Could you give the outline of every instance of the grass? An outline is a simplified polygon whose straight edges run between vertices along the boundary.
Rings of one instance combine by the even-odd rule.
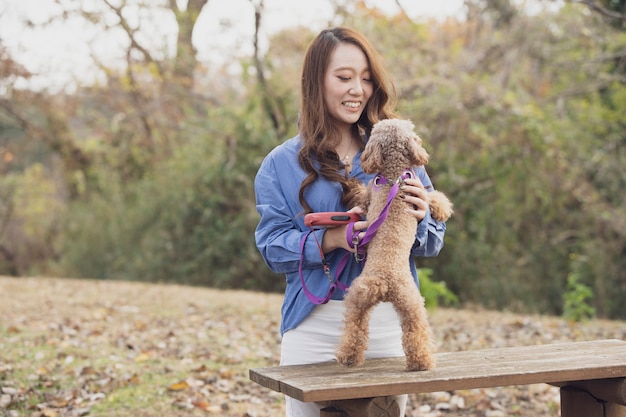
[[[282,396],[248,381],[248,368],[277,365],[279,358],[279,328],[281,295],[158,284],[48,278],[12,278],[0,276],[0,417],[102,417],[195,416],[264,417],[285,415]],[[576,323],[556,317],[519,315],[476,308],[463,310],[438,308],[429,317],[441,352],[609,338],[626,339],[626,327],[623,322],[599,320]],[[447,400],[450,415],[473,417],[504,410],[505,414],[523,417],[545,417],[558,415],[558,389],[547,385],[539,385],[412,395],[411,402],[418,415],[437,415],[436,407]]]
[[[5,394],[0,414],[49,417],[83,415],[96,416],[181,416],[214,414],[234,416],[282,414],[282,398],[268,394],[247,381],[248,368],[273,364],[277,361],[279,296],[168,285],[44,278],[12,278],[0,277],[0,389],[14,394]]]

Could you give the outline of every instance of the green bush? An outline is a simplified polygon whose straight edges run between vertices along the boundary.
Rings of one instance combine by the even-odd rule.
[[[441,305],[446,306],[452,306],[458,304],[459,301],[457,296],[447,287],[446,283],[442,281],[438,282],[434,282],[431,277],[434,270],[422,268],[418,272],[419,277],[420,291],[425,300],[426,307],[430,310],[433,310]]]
[[[564,296],[564,301],[563,316],[567,319],[577,322],[590,319],[595,316],[595,310],[589,303],[593,298],[593,292],[588,286],[581,282],[577,274],[572,273],[568,277],[566,289]]]

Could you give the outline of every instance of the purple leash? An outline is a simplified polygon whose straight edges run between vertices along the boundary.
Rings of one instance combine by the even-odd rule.
[[[330,268],[323,253],[321,246],[312,228],[302,239],[300,245],[300,251],[299,274],[303,290],[307,298],[315,305],[326,304],[330,299],[337,288],[345,292],[349,287],[333,278]],[[355,258],[357,262],[365,261],[365,247],[373,238],[386,219],[391,205],[399,190],[400,185],[405,179],[414,177],[413,171],[409,169],[404,171],[400,177],[393,184],[389,192],[386,203],[378,217],[375,221],[370,224],[363,237],[360,241],[358,237],[360,231],[354,231],[354,221],[348,224],[346,230],[346,238],[349,244],[355,248]],[[317,296],[310,292],[305,283],[303,275],[304,248],[306,240],[312,233],[320,251],[324,272],[329,281],[329,289],[324,297]],[[348,251],[342,258],[339,263],[335,276],[339,277],[347,264],[350,254]],[[374,189],[378,189],[382,185],[390,184],[389,180],[379,173],[374,179]]]
[[[302,239],[300,245],[300,253],[299,274],[303,290],[306,296],[312,303],[317,305],[322,304],[326,304],[330,299],[337,288],[339,288],[345,292],[349,287],[333,278],[330,268],[327,262],[313,229],[312,227],[311,229]],[[329,288],[325,297],[319,297],[310,292],[307,287],[303,275],[303,265],[304,247],[307,237],[312,234],[313,234],[319,248],[324,270],[330,284]],[[336,271],[336,275],[338,278],[345,267],[349,258],[349,252],[341,260]]]

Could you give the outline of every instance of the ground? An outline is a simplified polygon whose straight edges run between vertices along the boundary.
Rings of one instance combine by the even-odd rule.
[[[238,291],[225,291],[176,285],[48,278],[18,278],[0,277],[0,417],[114,416],[118,417],[189,416],[271,417],[285,415],[282,396],[248,381],[248,368],[277,365],[279,354],[280,295]],[[522,315],[473,309],[438,309],[430,314],[440,352],[612,338],[626,340],[626,327],[623,322],[595,320],[579,324],[554,317]],[[517,416],[522,417],[559,416],[559,391],[554,386],[538,385],[411,395],[407,415],[411,417],[466,416],[486,417]]]

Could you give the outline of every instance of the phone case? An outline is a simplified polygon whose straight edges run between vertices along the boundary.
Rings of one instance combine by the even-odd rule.
[[[333,226],[345,224],[352,222],[361,221],[361,216],[355,213],[341,212],[321,212],[319,213],[310,213],[305,216],[304,220],[305,226],[309,227],[320,226]]]

